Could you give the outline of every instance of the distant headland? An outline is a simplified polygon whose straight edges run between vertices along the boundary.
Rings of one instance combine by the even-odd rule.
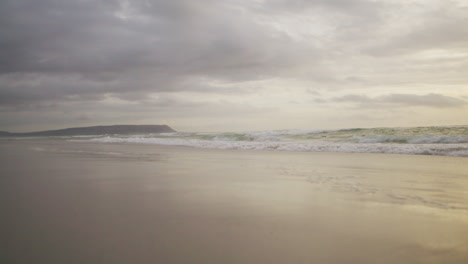
[[[0,137],[20,137],[25,136],[29,137],[32,136],[66,136],[89,135],[119,134],[129,135],[134,134],[166,133],[177,132],[166,125],[112,125],[110,126],[102,126],[80,127],[70,128],[55,130],[40,131],[36,132],[18,133],[12,133],[8,132],[0,131]]]

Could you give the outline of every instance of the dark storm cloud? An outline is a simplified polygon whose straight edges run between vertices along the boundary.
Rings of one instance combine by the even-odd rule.
[[[421,95],[407,94],[392,94],[375,97],[374,98],[363,95],[354,95],[352,94],[334,98],[333,97],[332,101],[337,102],[349,102],[358,104],[360,107],[364,108],[368,107],[372,108],[379,107],[398,107],[419,106],[435,108],[446,108],[459,107],[468,105],[468,102],[457,98],[443,95],[439,94],[432,94]]]

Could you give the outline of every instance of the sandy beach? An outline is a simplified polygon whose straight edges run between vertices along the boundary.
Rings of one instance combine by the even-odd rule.
[[[0,140],[0,203],[2,210],[0,263],[163,263],[167,264],[198,263],[253,263],[295,263],[468,263],[468,159],[463,157],[375,154],[216,150],[139,144],[74,142],[58,140],[5,140]]]

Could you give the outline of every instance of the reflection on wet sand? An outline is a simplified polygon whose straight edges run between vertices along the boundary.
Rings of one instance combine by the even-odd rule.
[[[205,150],[175,147],[148,146],[125,144],[94,144],[47,141],[28,142],[0,142],[1,167],[0,202],[5,216],[0,220],[5,231],[0,239],[2,244],[1,263],[464,263],[468,258],[468,193],[468,169],[465,158],[368,154],[316,153]]]

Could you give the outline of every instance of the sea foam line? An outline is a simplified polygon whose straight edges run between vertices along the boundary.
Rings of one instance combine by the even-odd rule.
[[[201,148],[219,149],[256,150],[300,151],[301,152],[339,152],[362,153],[378,153],[401,154],[412,154],[433,155],[456,156],[468,157],[468,144],[399,144],[377,143],[361,143],[341,142],[319,141],[320,140],[309,141],[220,141],[185,138],[127,137],[126,138],[106,136],[87,140],[72,140],[76,141],[98,142],[105,143],[127,143],[150,144],[178,146],[185,146]]]

